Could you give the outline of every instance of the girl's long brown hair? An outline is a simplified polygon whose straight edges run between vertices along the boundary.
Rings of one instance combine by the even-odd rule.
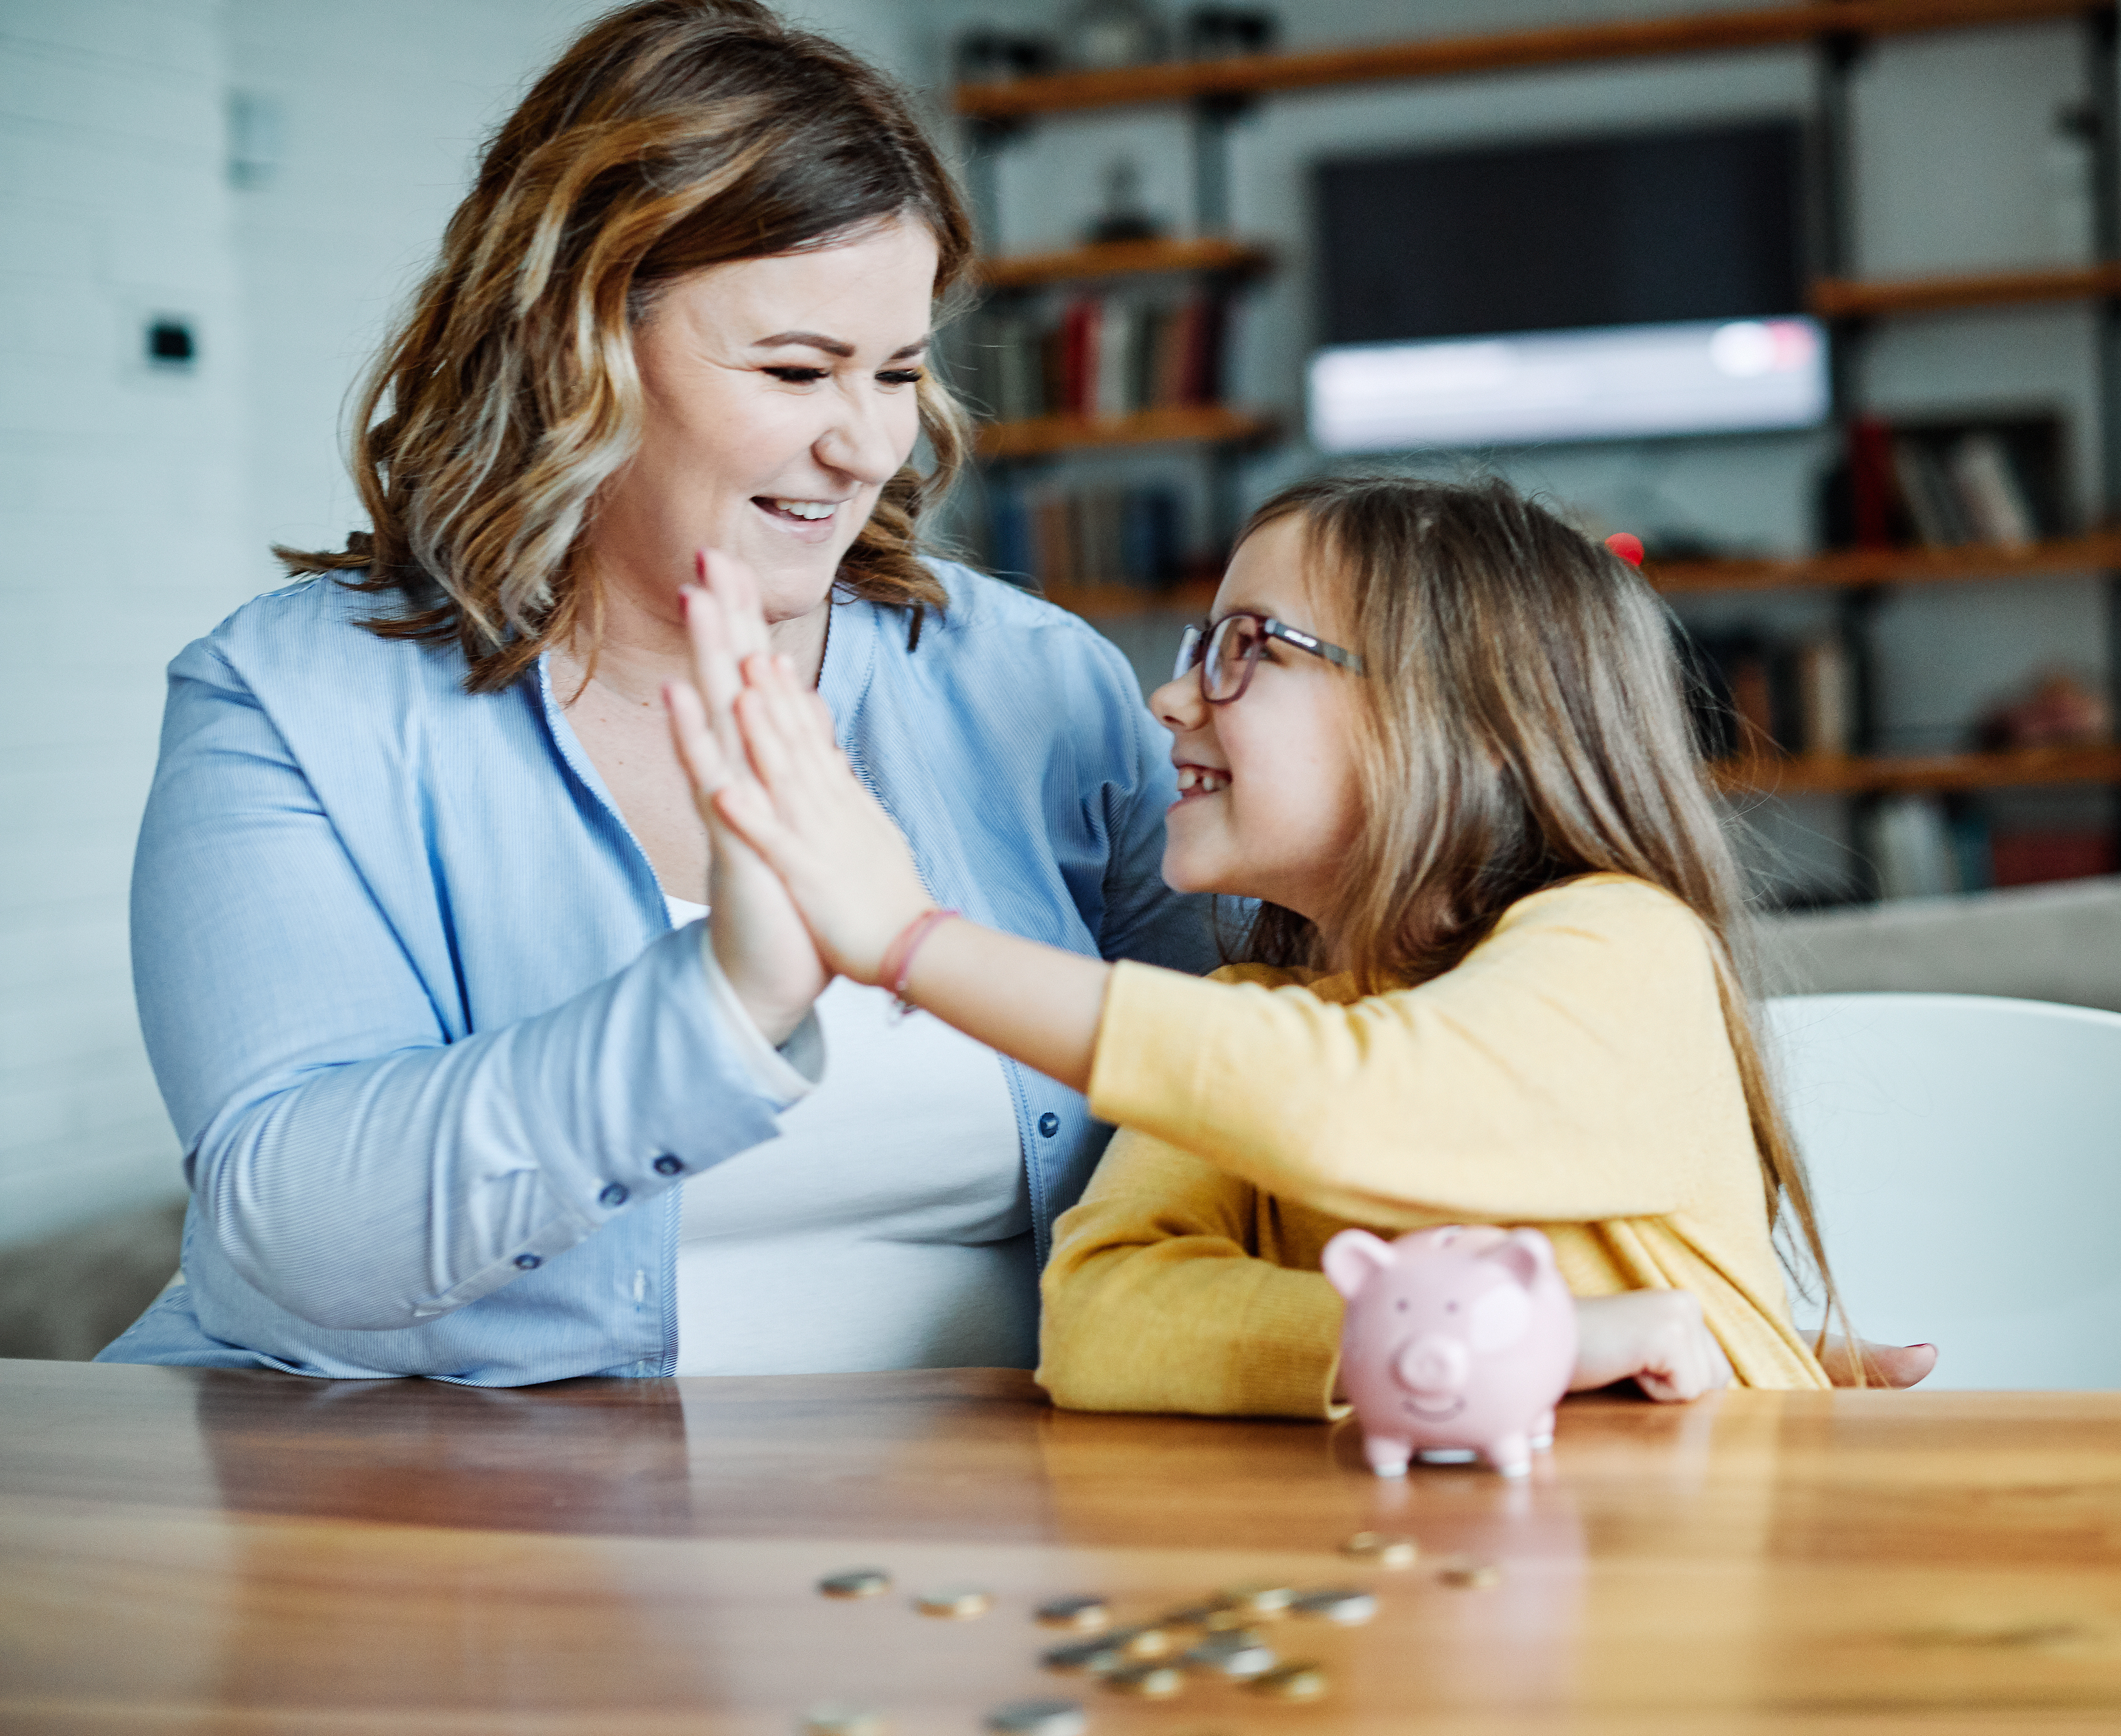
[[[350,463],[372,531],[353,533],[340,552],[274,551],[293,574],[365,570],[353,588],[391,596],[397,607],[367,625],[383,636],[456,642],[468,663],[467,689],[487,693],[510,686],[551,644],[576,639],[594,655],[600,612],[581,552],[599,489],[637,449],[643,400],[630,336],[665,284],[709,265],[827,244],[901,215],[925,223],[939,242],[938,297],[958,282],[972,254],[970,226],[949,175],[897,90],[880,74],[826,39],[787,28],[758,0],[646,0],[592,23],[534,86],[487,147],[474,186],[448,223],[439,260],[378,358],[357,399]],[[919,385],[920,424],[935,460],[925,476],[909,464],[885,485],[872,517],[842,561],[838,582],[855,594],[889,604],[940,607],[945,593],[916,554],[916,522],[962,468],[967,443],[964,416],[931,371]]]
[[[1254,513],[1242,535],[1294,514],[1303,519],[1308,570],[1336,593],[1350,648],[1363,657],[1361,776],[1367,822],[1325,925],[1364,992],[1422,982],[1456,966],[1518,899],[1581,875],[1624,873],[1665,890],[1694,910],[1708,933],[1727,1033],[1736,1056],[1774,1228],[1786,1208],[1832,1315],[1839,1309],[1802,1161],[1780,1113],[1750,1009],[1754,966],[1743,883],[1696,747],[1667,611],[1634,569],[1498,482],[1468,486],[1374,475],[1318,479],[1286,489]],[[1247,933],[1242,956],[1275,966],[1325,966],[1321,929],[1291,910],[1262,904]]]

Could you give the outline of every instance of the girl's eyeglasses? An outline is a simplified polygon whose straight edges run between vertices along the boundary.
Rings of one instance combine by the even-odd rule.
[[[1268,640],[1277,640],[1357,674],[1363,673],[1360,657],[1274,618],[1255,612],[1238,611],[1204,625],[1187,626],[1176,660],[1172,680],[1183,679],[1198,663],[1201,668],[1201,696],[1210,704],[1227,705],[1242,696]]]

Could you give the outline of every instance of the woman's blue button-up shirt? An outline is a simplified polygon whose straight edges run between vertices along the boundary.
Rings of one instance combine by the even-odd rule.
[[[759,1095],[707,989],[694,930],[671,933],[655,874],[561,714],[543,670],[500,696],[467,696],[457,651],[380,639],[360,626],[378,599],[318,579],[255,599],[174,660],[160,761],[139,842],[132,902],[136,986],[150,1057],[186,1155],[185,1278],[103,1353],[103,1360],[280,1368],[339,1378],[419,1374],[482,1385],[671,1371],[676,1353],[675,1259],[683,1178],[776,1136],[778,1103]],[[1163,810],[1176,792],[1167,747],[1118,651],[1074,617],[959,566],[938,565],[951,603],[924,619],[857,599],[834,606],[820,685],[854,766],[905,830],[930,890],[977,920],[1078,952],[1203,969],[1212,961],[1206,910],[1160,882]],[[1077,1198],[1107,1135],[1074,1093],[1007,1061],[1042,1264],[1054,1217]]]

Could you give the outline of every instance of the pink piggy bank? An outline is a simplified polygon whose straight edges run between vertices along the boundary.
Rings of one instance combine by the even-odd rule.
[[[1379,1477],[1404,1476],[1410,1454],[1441,1449],[1478,1450],[1507,1478],[1527,1474],[1532,1448],[1551,1442],[1555,1405],[1568,1389],[1578,1348],[1573,1302],[1556,1268],[1551,1245],[1538,1231],[1450,1226],[1410,1233],[1391,1243],[1359,1228],[1341,1231],[1323,1250],[1324,1273],[1345,1300],[1341,1382],[1363,1431],[1366,1458]]]

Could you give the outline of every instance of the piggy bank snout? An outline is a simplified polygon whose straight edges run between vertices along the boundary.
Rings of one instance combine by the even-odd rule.
[[[1417,1392],[1454,1392],[1465,1388],[1471,1371],[1471,1357],[1463,1339],[1451,1334],[1433,1332],[1421,1334],[1404,1345],[1393,1360],[1394,1371],[1405,1385]]]

